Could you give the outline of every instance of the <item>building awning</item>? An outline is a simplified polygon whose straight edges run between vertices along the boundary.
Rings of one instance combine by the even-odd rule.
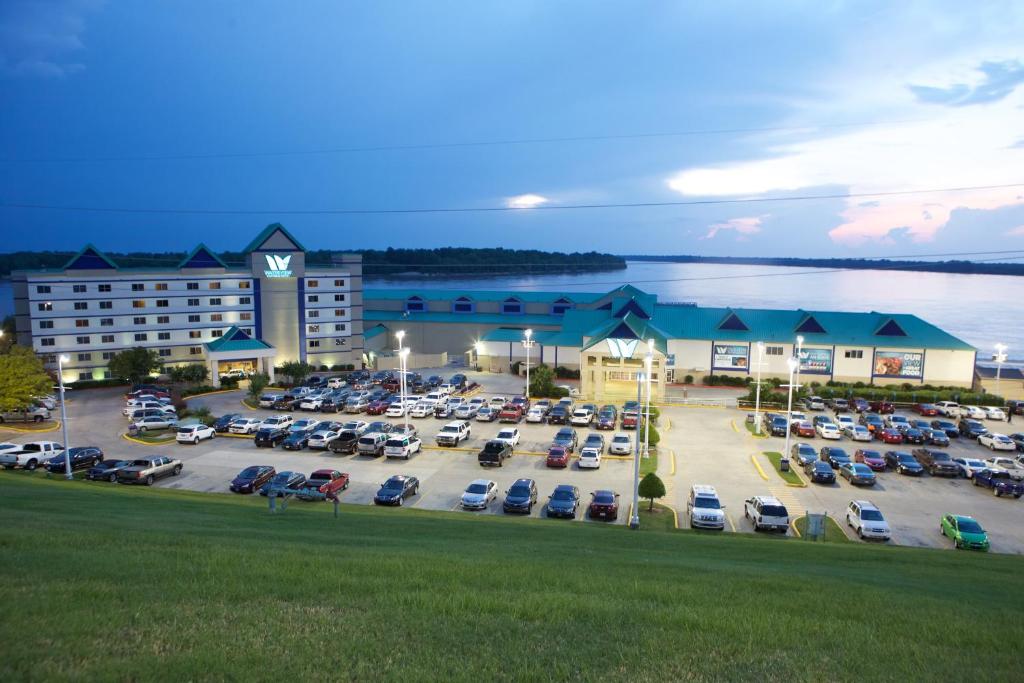
[[[274,352],[274,347],[266,342],[251,337],[237,326],[232,326],[223,336],[210,342],[204,344],[208,356],[212,354],[217,354],[222,357],[226,354],[237,353],[247,353],[262,356]]]

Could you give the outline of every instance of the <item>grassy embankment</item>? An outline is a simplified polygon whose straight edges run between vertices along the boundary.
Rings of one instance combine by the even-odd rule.
[[[172,680],[223,678],[391,680],[601,680],[764,679],[805,680],[873,679],[944,680],[960,677],[1009,680],[1020,676],[1019,640],[1023,637],[1021,592],[1001,589],[998,600],[978,600],[977,586],[1014,586],[1024,567],[1021,557],[847,544],[780,543],[752,535],[634,532],[606,525],[350,506],[335,520],[328,505],[292,503],[284,515],[269,515],[263,499],[55,480],[19,472],[0,473],[0,601],[0,675],[3,679]]]

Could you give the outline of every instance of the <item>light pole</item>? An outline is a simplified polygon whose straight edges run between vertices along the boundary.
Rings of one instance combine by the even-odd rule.
[[[804,338],[802,335],[798,335],[796,339],[797,345],[797,354],[796,352],[797,363],[795,376],[797,385],[799,385],[800,377],[800,366],[802,362],[802,346],[804,342]]]
[[[639,485],[640,460],[641,454],[641,440],[639,431],[636,436],[636,441],[634,467],[633,497],[632,506],[632,515],[629,522],[629,527],[634,530],[639,528],[640,523],[639,516],[639,495],[638,491]],[[642,395],[641,391],[643,378],[643,372],[637,372],[637,409],[639,414],[642,407]],[[638,426],[640,417],[638,414]]]
[[[479,341],[474,342],[474,348],[476,355],[476,366],[478,370],[482,370],[482,366],[480,360],[484,347],[483,342]]]
[[[786,360],[789,370],[788,398],[787,409],[787,425],[784,451],[781,458],[789,459],[792,413],[792,403],[794,384],[794,371],[798,370],[799,366],[799,361],[792,357]]]
[[[73,480],[70,461],[70,449],[68,441],[67,424],[65,405],[65,392],[62,367],[64,362],[70,360],[67,355],[62,354],[58,356],[58,371],[59,393],[61,412],[62,435],[64,448],[65,476],[67,480]]]
[[[763,358],[765,347],[764,341],[757,341],[757,347],[758,351],[757,370],[756,396],[755,405],[755,434],[761,435],[761,424],[759,412],[761,384],[761,367],[763,363]]]
[[[648,340],[648,350],[645,356],[645,375],[646,393],[647,395],[645,413],[643,421],[644,427],[644,446],[643,451],[644,457],[648,457],[649,453],[650,414],[651,392],[651,382],[653,358],[654,339]]]
[[[401,374],[400,379],[400,398],[403,412],[404,426],[404,434],[408,435],[409,431],[408,414],[408,406],[406,402],[406,365],[409,352],[408,348],[399,349],[400,369]]]
[[[1008,347],[1004,344],[998,343],[995,345],[996,353],[993,358],[997,365],[995,380],[996,380],[995,389],[996,396],[1001,396],[1000,391],[1000,384],[1001,366],[1007,359],[1006,351]]]
[[[526,386],[524,395],[528,403],[529,400],[529,387],[530,365],[530,350],[533,344],[532,338],[533,330],[527,328],[524,332],[524,339],[523,344],[526,351]]]

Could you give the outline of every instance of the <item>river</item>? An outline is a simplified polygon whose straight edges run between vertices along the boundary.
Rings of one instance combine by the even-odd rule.
[[[979,348],[979,360],[993,352],[996,342],[1007,344],[1011,360],[1024,360],[1024,278],[1012,276],[873,270],[845,270],[821,272],[817,269],[768,266],[629,262],[625,271],[564,275],[504,276],[489,278],[435,278],[367,279],[364,287],[421,287],[492,289],[513,291],[552,290],[602,292],[627,282],[659,296],[661,301],[694,301],[697,305],[844,311],[874,311],[914,314]],[[0,280],[0,316],[13,313],[11,281]]]

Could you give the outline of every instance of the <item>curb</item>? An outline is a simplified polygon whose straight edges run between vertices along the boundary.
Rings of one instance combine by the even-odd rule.
[[[254,434],[233,434],[225,432],[223,433],[218,433],[215,438],[219,438],[223,437],[239,439],[254,439]]]
[[[753,453],[750,457],[751,461],[754,465],[762,479],[767,481],[769,478],[764,471],[761,466],[758,462],[755,455]]]
[[[59,420],[57,420],[54,425],[45,428],[37,429],[27,429],[15,427],[10,427],[5,424],[0,424],[0,430],[9,431],[19,433],[35,434],[40,433],[47,433],[55,431],[61,428],[61,424]]]
[[[181,400],[186,401],[195,398],[207,396],[212,395],[230,393],[240,391],[240,389],[227,389],[225,390],[220,390],[216,391],[190,395],[181,399]]]
[[[672,511],[673,515],[673,527],[675,530],[679,530],[679,523],[678,512],[672,505],[665,503],[660,502],[656,504],[667,508]]]
[[[154,446],[158,447],[167,445],[176,441],[174,439],[170,439],[165,443],[152,443],[140,440],[132,437],[127,434],[121,434],[122,438],[128,441],[136,443],[147,446]]]
[[[796,526],[796,519],[793,519],[790,524],[791,527],[797,538],[802,538],[802,534],[799,531]]]
[[[248,410],[254,411],[258,410],[258,408],[254,408],[247,404],[245,399],[244,398],[240,400],[240,403]]]

